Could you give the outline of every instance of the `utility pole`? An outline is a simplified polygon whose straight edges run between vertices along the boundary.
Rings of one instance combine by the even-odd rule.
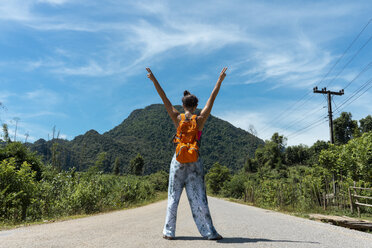
[[[330,140],[331,144],[335,144],[334,139],[333,127],[332,108],[331,103],[332,95],[343,95],[344,93],[344,89],[343,89],[338,92],[333,92],[329,90],[327,91],[326,87],[322,88],[322,90],[318,90],[318,87],[314,87],[313,90],[314,93],[327,94],[328,98],[328,112],[329,120],[330,136]],[[332,173],[333,194],[333,201],[335,200],[336,194],[336,188],[335,177],[335,173]]]
[[[327,91],[326,87],[321,90],[318,90],[318,87],[314,87],[313,90],[314,93],[327,94],[328,98],[328,112],[329,120],[330,136],[330,140],[331,144],[334,144],[334,140],[333,125],[332,112],[331,99],[332,95],[343,95],[344,93],[344,89],[343,89],[338,92],[333,92],[329,90]]]

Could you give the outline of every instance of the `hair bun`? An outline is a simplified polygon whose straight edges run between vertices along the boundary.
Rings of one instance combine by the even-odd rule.
[[[191,93],[189,91],[185,90],[184,92],[184,96],[191,95]]]

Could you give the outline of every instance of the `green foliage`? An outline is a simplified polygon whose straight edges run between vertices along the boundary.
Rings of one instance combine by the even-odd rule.
[[[264,146],[258,148],[255,153],[255,161],[256,161],[259,173],[263,176],[267,176],[267,173],[275,172],[279,172],[285,168],[283,163],[285,159],[284,155],[284,151],[285,143],[286,139],[282,136],[277,133],[274,133],[270,141],[267,141]]]
[[[339,118],[335,119],[333,123],[334,125],[334,131],[335,143],[338,144],[345,144],[351,139],[356,136],[358,136],[358,126],[357,121],[353,120],[352,119],[352,114],[350,113],[342,112]]]
[[[53,166],[58,167],[60,167],[60,159],[59,157],[61,152],[58,149],[59,144],[57,143],[53,143],[52,146],[51,150],[52,156],[51,161]]]
[[[326,150],[321,151],[319,157],[319,164],[327,169],[331,172],[336,174],[340,179],[344,177],[350,177],[354,180],[360,180],[372,181],[372,132],[364,133],[361,137],[350,140],[347,144],[339,146],[332,145]]]
[[[152,174],[148,176],[147,175],[148,180],[154,189],[154,190],[159,191],[167,191],[168,187],[169,178],[169,174],[164,171],[159,171],[157,172]]]
[[[5,142],[7,143],[11,142],[9,135],[8,128],[7,124],[3,123],[2,128],[3,126],[3,137]]]
[[[359,119],[360,125],[360,130],[363,134],[364,133],[372,131],[372,116],[370,115],[368,115],[368,116],[360,120]]]
[[[244,182],[245,184],[246,179],[245,175],[242,173],[238,173],[234,175],[233,175],[230,180],[227,180],[225,181],[221,190],[223,195],[227,197],[240,198],[242,197],[245,191],[245,187]]]
[[[139,176],[143,174],[144,166],[144,161],[143,157],[139,154],[137,154],[137,156],[130,161],[130,172],[131,174]]]
[[[119,175],[120,173],[120,159],[118,156],[115,160],[113,168],[113,174],[115,175]]]
[[[206,176],[206,180],[208,188],[210,189],[213,194],[218,194],[220,191],[224,183],[230,179],[230,170],[226,166],[222,166],[220,163],[216,162],[209,171]]]
[[[1,163],[0,170],[0,222],[18,223],[22,221],[33,221],[45,218],[54,218],[78,214],[86,214],[128,207],[134,204],[153,199],[157,191],[166,191],[168,176],[165,172],[159,172],[155,174],[144,177],[131,176],[120,176],[100,174],[93,174],[85,172],[77,172],[73,169],[68,171],[61,171],[50,165],[44,166],[42,171],[43,177],[39,182],[34,180],[34,173],[26,162],[23,164],[20,170],[16,170],[14,159],[9,160],[5,160]]]
[[[258,165],[255,159],[252,159],[248,157],[243,167],[244,172],[248,173],[251,172],[257,172]]]
[[[11,158],[15,158],[14,159],[16,169],[20,169],[23,163],[26,162],[30,165],[32,170],[36,172],[36,179],[39,180],[41,179],[41,164],[42,164],[39,158],[36,154],[37,153],[30,152],[22,143],[18,142],[10,142],[4,146],[0,146],[0,161]]]
[[[273,160],[275,156],[282,156],[273,148],[276,143],[274,139],[257,150],[255,159],[250,159],[240,172],[232,176],[231,180],[225,182],[221,192],[223,196],[243,199],[261,207],[278,208],[293,211],[316,211],[316,209],[325,208],[331,205],[342,209],[349,208],[348,188],[356,183],[356,186],[370,188],[372,184],[372,132],[365,133],[360,137],[352,139],[345,145],[332,145],[319,141],[309,148],[302,146],[287,148],[285,152],[286,158],[282,165],[282,169],[278,170],[276,166],[272,167],[267,161]],[[260,169],[256,173],[251,170],[253,163],[258,163]],[[358,193],[371,197],[372,192]],[[371,213],[371,208],[362,210]],[[297,156],[298,152],[302,156]]]
[[[317,140],[309,149],[309,158],[307,162],[307,164],[311,165],[314,164],[318,163],[318,157],[321,151],[328,148],[330,144],[330,143],[323,141]]]
[[[26,215],[28,207],[35,201],[35,191],[37,186],[34,179],[36,172],[31,169],[31,165],[26,162],[24,162],[18,167],[16,163],[15,158],[9,158],[1,161],[0,166],[0,219],[8,219],[15,222],[23,220],[26,220]]]
[[[285,160],[287,165],[289,166],[298,165],[302,165],[306,164],[311,155],[310,151],[308,147],[303,145],[299,145],[295,146],[292,146],[288,147],[285,151]]]
[[[107,161],[105,153],[100,153],[97,157],[95,168],[87,172],[77,172],[75,167],[65,171],[51,164],[45,165],[41,164],[38,158],[26,148],[26,146],[18,142],[11,142],[0,147],[0,223],[18,223],[78,214],[86,214],[122,208],[153,199],[158,191],[167,191],[168,174],[163,171],[144,177],[140,177],[132,175],[125,176],[108,175],[99,173],[98,169]],[[38,172],[41,178],[36,181]],[[37,172],[33,168],[38,168]]]

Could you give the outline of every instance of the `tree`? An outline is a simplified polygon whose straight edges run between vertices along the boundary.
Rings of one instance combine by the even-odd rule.
[[[325,141],[321,140],[317,140],[310,148],[312,154],[314,155],[318,154],[323,150],[328,149],[329,145],[329,143]]]
[[[115,162],[114,160],[113,173],[115,175],[119,175],[120,173],[120,161],[119,157],[116,157]]]
[[[105,165],[107,162],[107,152],[100,152],[97,156],[97,158],[95,162],[95,165],[88,168],[88,172],[94,174],[104,170]]]
[[[26,163],[30,165],[32,170],[36,172],[36,173],[35,177],[37,181],[41,180],[42,173],[41,169],[42,165],[42,163],[40,159],[36,154],[36,153],[31,152],[26,146],[19,142],[10,142],[12,143],[7,143],[4,147],[0,146],[0,161],[12,158],[14,159],[14,164],[17,171],[21,168],[22,164],[26,162]]]
[[[245,190],[245,183],[247,179],[246,175],[242,173],[237,173],[231,177],[231,180],[227,181],[224,183],[221,191],[224,196],[227,197],[241,198],[244,194]]]
[[[35,197],[37,189],[37,185],[35,181],[36,173],[31,167],[33,167],[25,160],[21,165],[17,165],[16,159],[15,157],[11,157],[6,159],[0,160],[0,197],[1,201],[0,212],[0,217],[3,218],[3,217],[17,221],[22,220],[26,220],[27,214],[27,208],[36,200]]]
[[[8,143],[11,142],[9,135],[8,129],[8,125],[4,123],[2,126],[3,126],[3,133],[4,141]]]
[[[250,173],[257,172],[257,164],[255,160],[248,157],[244,165],[243,170],[246,173]]]
[[[138,176],[143,174],[144,166],[144,160],[142,156],[138,153],[136,157],[130,161],[130,173]]]
[[[218,194],[220,191],[224,183],[230,179],[230,171],[226,166],[222,166],[220,163],[216,162],[211,168],[207,174],[206,177],[207,185],[211,190],[213,194]]]
[[[290,166],[295,165],[303,164],[307,161],[310,156],[309,148],[306,146],[302,145],[299,145],[295,146],[289,146],[285,151],[286,164]]]
[[[272,169],[276,168],[278,169],[282,169],[283,165],[284,157],[284,152],[286,139],[285,137],[278,134],[279,133],[274,133],[271,139],[271,140],[266,142],[265,146],[261,147],[258,148],[255,153],[255,158],[258,164],[259,169],[260,168],[265,167]]]
[[[104,169],[104,165],[106,161],[107,156],[107,152],[102,152],[98,154],[97,159],[95,163],[95,167],[96,165],[99,170],[103,170]]]
[[[59,160],[60,155],[60,151],[58,151],[58,148],[59,144],[54,142],[53,142],[51,150],[52,154],[52,165],[56,167],[59,167],[60,165],[60,158]]]
[[[353,120],[352,119],[352,115],[349,111],[349,113],[345,112],[341,112],[341,116],[334,120],[334,129],[335,143],[338,144],[345,144],[357,134],[358,130],[358,126],[357,121]]]
[[[325,141],[319,140],[318,139],[309,149],[309,163],[313,165],[314,164],[318,163],[318,158],[321,151],[324,150],[328,149],[328,148],[330,145],[330,143]]]
[[[360,125],[360,129],[361,133],[364,133],[372,131],[372,116],[370,115],[368,115],[368,116],[360,120],[359,121]]]

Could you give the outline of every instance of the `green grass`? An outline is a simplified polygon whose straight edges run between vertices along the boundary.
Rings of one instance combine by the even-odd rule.
[[[28,222],[24,222],[15,224],[5,223],[0,223],[0,231],[18,228],[21,227],[48,223],[57,222],[82,218],[97,215],[111,212],[116,211],[121,211],[123,210],[135,208],[147,205],[163,200],[167,199],[167,192],[156,192],[156,194],[154,198],[140,202],[135,203],[128,206],[124,208],[118,209],[108,209],[104,211],[98,213],[90,214],[84,214],[67,216],[63,216],[56,218],[44,219],[36,221]]]

